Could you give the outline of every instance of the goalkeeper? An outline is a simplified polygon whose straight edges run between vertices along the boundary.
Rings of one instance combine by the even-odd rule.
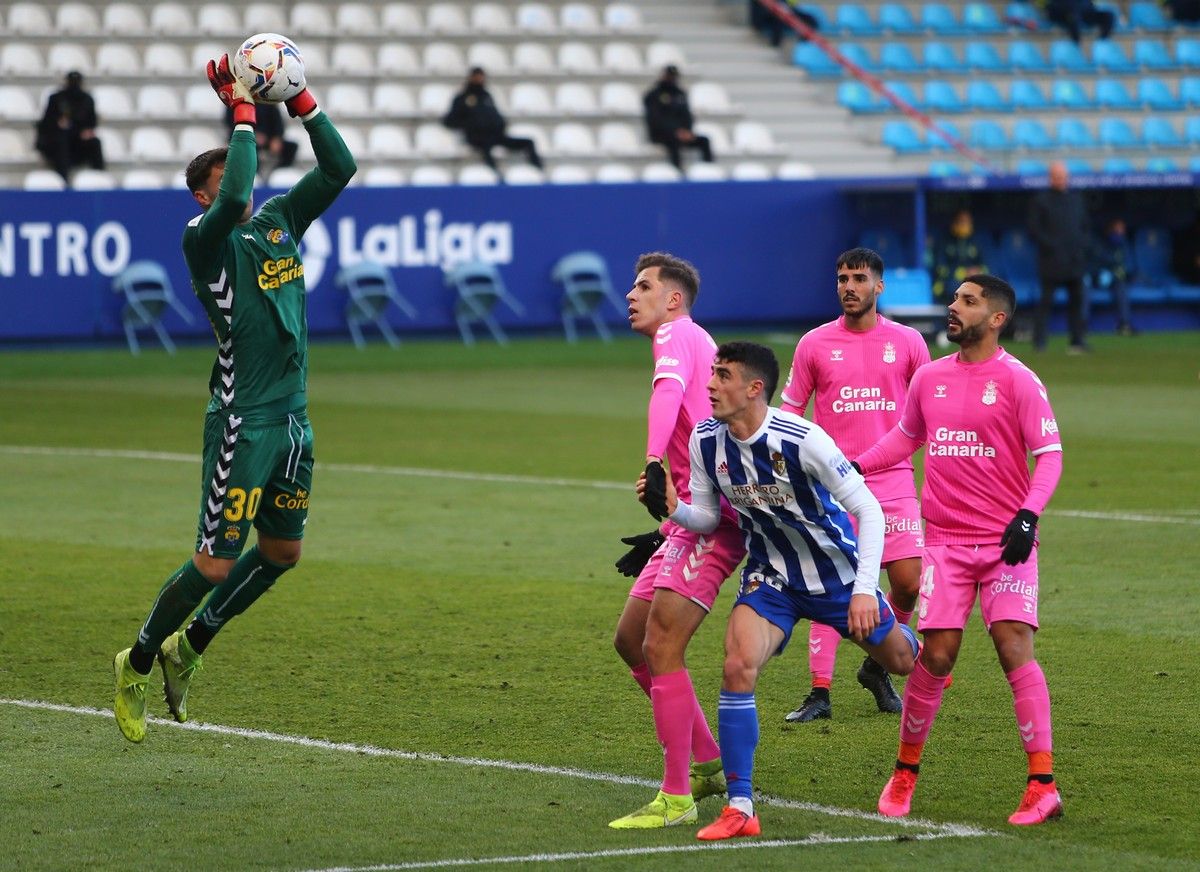
[[[614,644],[638,685],[650,697],[657,736],[664,750],[664,776],[661,789],[652,802],[609,824],[614,828],[656,828],[698,821],[697,799],[726,791],[719,750],[695,693],[684,657],[688,643],[711,607],[723,582],[742,560],[745,550],[732,508],[724,504],[719,525],[708,535],[695,534],[668,520],[656,531],[624,540],[635,547],[616,564],[623,574],[637,576],[617,625]],[[688,441],[693,427],[713,414],[706,387],[711,371],[716,343],[689,315],[699,288],[699,274],[689,262],[665,253],[650,253],[638,259],[634,286],[627,296],[631,329],[651,339],[655,363],[650,401],[645,476],[648,487],[647,508],[660,520],[666,516],[667,473],[661,462],[667,458],[676,489],[686,489],[690,476]]]
[[[330,206],[357,170],[354,158],[307,88],[285,102],[290,115],[302,119],[318,162],[288,193],[269,199],[256,214],[253,210],[252,185],[257,168],[254,100],[230,72],[228,56],[208,63],[207,76],[222,103],[233,112],[235,124],[228,147],[209,150],[194,158],[185,171],[188,188],[203,210],[184,230],[182,246],[194,290],[209,315],[218,343],[205,422],[199,522],[194,552],[163,584],[132,646],[117,653],[114,664],[116,682],[115,715],[120,730],[129,741],[142,742],[146,728],[146,689],[155,658],[161,666],[167,706],[177,721],[186,722],[188,687],[212,638],[229,620],[244,611],[299,561],[311,490],[313,436],[306,409],[308,350],[304,269],[298,245],[308,226]],[[257,544],[242,554],[252,526],[257,531]],[[185,632],[179,629],[203,601]]]

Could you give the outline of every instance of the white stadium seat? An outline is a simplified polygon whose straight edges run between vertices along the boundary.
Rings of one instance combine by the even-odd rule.
[[[686,59],[681,49],[674,43],[659,41],[651,43],[647,48],[646,53],[647,64],[652,68],[659,69],[668,65],[686,66]]]
[[[118,85],[100,84],[91,88],[97,114],[103,121],[129,120],[137,117],[134,102],[129,91],[124,87]],[[209,87],[210,101],[215,96]]]
[[[807,180],[816,178],[818,174],[815,167],[807,163],[796,161],[785,161],[779,165],[776,171],[776,178],[783,180]]]
[[[351,154],[361,154],[366,153],[366,136],[360,127],[338,123],[338,130]],[[311,142],[308,136],[302,134],[297,137],[298,142],[306,143],[311,150]],[[298,158],[300,151],[298,149]]]
[[[601,86],[600,97],[600,103],[601,109],[608,113],[639,114],[643,112],[642,96],[634,86],[625,82],[606,82]]]
[[[371,106],[371,99],[366,87],[360,84],[345,82],[337,82],[323,89],[322,100],[341,117],[372,117],[374,113]]]
[[[71,178],[71,187],[76,190],[112,190],[118,186],[115,178],[109,171],[86,168],[77,171]]]
[[[380,123],[372,126],[368,134],[368,155],[372,158],[380,159],[403,158],[415,154],[408,130],[400,125],[388,123]]]
[[[731,111],[732,107],[727,93],[721,84],[713,82],[699,82],[692,85],[689,92],[689,104],[694,112],[701,112],[724,113]]]
[[[12,121],[32,121],[41,117],[44,108],[38,105],[32,94],[27,88],[17,85],[0,85],[0,119]],[[32,131],[29,138],[32,140]]]
[[[296,37],[313,36],[326,36],[342,32],[336,28],[329,5],[317,2],[298,2],[291,8],[288,34]]]
[[[60,5],[57,9],[55,19],[55,30],[57,34],[76,35],[95,35],[101,33],[101,21],[97,6],[89,3],[68,2]]]
[[[16,42],[7,42],[0,46],[0,74],[21,77],[36,75],[41,79],[45,65],[45,59],[40,49],[32,43]]]
[[[511,185],[537,185],[545,183],[546,177],[542,170],[527,164],[517,164],[505,169],[503,175],[505,183]]]
[[[453,184],[453,178],[449,170],[437,165],[422,165],[413,170],[409,181],[412,186],[447,186]]]
[[[470,25],[472,31],[484,33],[493,33],[509,31],[513,29],[513,23],[507,8],[497,3],[484,2],[472,5]]]
[[[95,69],[100,75],[129,76],[136,75],[141,66],[141,54],[128,44],[106,42],[98,47],[95,60]],[[193,67],[199,74],[203,76],[203,67]]]
[[[336,73],[359,76],[371,73],[374,67],[374,61],[371,50],[367,45],[353,41],[340,41],[333,46],[330,62],[331,70]]]
[[[253,34],[264,33],[276,33],[290,36],[289,31],[287,7],[283,4],[273,3],[256,2],[245,5],[242,14],[242,31],[245,38]]]
[[[165,188],[164,179],[160,173],[151,169],[137,168],[127,171],[121,181],[121,187],[125,189],[138,190],[150,190]]]
[[[622,122],[605,122],[600,127],[597,138],[597,145],[600,152],[605,155],[622,156],[636,155],[643,151],[644,145],[641,137],[632,125]]]
[[[515,23],[520,30],[547,32],[556,30],[557,23],[553,11],[544,3],[522,3],[516,8]]]
[[[555,60],[548,47],[539,43],[526,43],[515,45],[512,58],[513,68],[519,71],[531,73],[552,73],[556,71]]]
[[[770,130],[763,123],[748,121],[737,122],[734,128],[733,141],[733,148],[739,152],[755,154],[768,153],[774,151],[776,147]]]
[[[224,127],[213,124],[193,124],[183,127],[179,134],[178,141],[178,154],[185,160],[189,160],[193,157],[205,151],[227,145],[228,139]]]
[[[33,155],[32,137],[12,129],[0,127],[0,163],[12,162],[17,163],[24,163]]]
[[[732,151],[733,147],[724,127],[709,121],[695,123],[693,128],[695,133],[709,138],[712,149],[719,156]]]
[[[513,86],[509,98],[509,111],[515,115],[547,115],[553,113],[551,98],[546,88],[541,84],[530,82],[522,82]]]
[[[468,164],[460,169],[457,178],[457,184],[471,186],[486,186],[498,184],[500,180],[495,170],[485,165],[479,164]]]
[[[13,3],[9,10],[7,29],[10,33],[20,35],[48,35],[53,33],[55,29],[54,24],[47,5],[42,3],[26,2]]]
[[[585,32],[595,32],[602,29],[601,23],[594,7],[587,4],[575,2],[568,2],[561,7],[559,19],[562,29],[570,31]]]
[[[543,155],[550,151],[550,140],[545,130],[541,125],[525,122],[511,125],[508,129],[508,134],[514,137],[532,139],[539,153]]]
[[[423,115],[431,115],[440,118],[447,113],[458,90],[455,86],[440,82],[433,82],[421,86],[418,96],[418,110]]]
[[[378,36],[381,26],[373,5],[354,2],[356,3],[343,3],[337,6],[336,19],[336,33],[348,36]]]
[[[414,7],[411,3],[388,3],[382,7],[380,19],[381,28],[385,34],[415,34],[424,32],[424,23]]]
[[[136,106],[138,117],[152,119],[177,119],[182,113],[182,109],[179,92],[175,87],[162,84],[150,84],[141,86],[137,93]]]
[[[330,68],[329,56],[324,46],[319,41],[306,43],[301,49],[307,77],[309,81],[329,74]]]
[[[227,50],[221,42],[209,40],[193,44],[191,48],[191,67],[203,74],[209,60],[217,61]]]
[[[720,164],[706,162],[690,163],[685,172],[685,176],[688,181],[704,182],[726,181],[729,177],[728,173]]]
[[[233,6],[225,3],[205,3],[198,8],[197,15],[197,30],[202,34],[228,36],[241,40],[250,35],[249,32],[243,33],[242,19]]]
[[[405,185],[406,178],[404,172],[396,167],[388,165],[376,165],[368,168],[362,175],[362,185],[368,187],[392,187]]]
[[[66,184],[62,177],[55,171],[47,169],[35,169],[27,172],[24,177],[22,187],[29,191],[60,191],[66,189]]]
[[[104,8],[102,22],[103,31],[108,34],[117,34],[129,37],[151,35],[144,8],[137,4],[126,2],[116,2],[108,5]]]
[[[552,150],[557,154],[576,156],[591,155],[596,152],[596,144],[590,127],[576,122],[566,122],[555,125],[552,136]]]
[[[206,84],[195,84],[187,87],[184,93],[183,101],[184,115],[189,118],[197,120],[207,117],[218,118],[224,118],[224,111],[221,106],[210,86]]]
[[[81,44],[70,42],[57,42],[48,47],[46,59],[46,66],[52,72],[63,75],[70,71],[79,71],[85,73],[93,68],[93,59],[88,49]]]
[[[557,86],[555,90],[555,109],[565,115],[595,115],[598,111],[598,106],[592,88],[580,82],[565,82]]]
[[[610,42],[605,44],[602,50],[602,65],[607,71],[622,73],[643,73],[646,69],[646,65],[638,48],[631,43],[619,42]]]
[[[467,32],[469,28],[466,13],[457,3],[441,2],[436,2],[429,5],[426,14],[426,24],[429,30],[438,33],[450,33],[454,34]]]
[[[416,113],[416,104],[412,91],[407,85],[397,82],[383,82],[376,85],[372,97],[372,110],[381,117],[391,117],[399,115],[411,115]]]
[[[280,189],[288,189],[295,185],[306,174],[306,170],[295,166],[275,168],[269,175],[266,182],[268,187]]]
[[[110,164],[122,162],[128,159],[128,149],[125,136],[122,131],[110,128],[100,127],[96,133],[101,141],[106,162]]]
[[[462,155],[463,147],[456,135],[438,123],[424,123],[417,127],[414,136],[414,148],[419,154],[432,157],[444,157]]]
[[[176,146],[170,134],[164,128],[153,126],[145,126],[134,129],[130,137],[129,146],[129,156],[136,160],[161,161],[173,161],[177,159]]]
[[[732,179],[739,181],[764,181],[773,179],[774,175],[768,166],[759,162],[747,161],[740,161],[734,165],[730,174]]]
[[[186,4],[173,2],[155,3],[150,8],[150,17],[149,26],[152,33],[159,33],[171,36],[195,35],[196,23],[189,8]]]
[[[622,163],[611,162],[603,164],[597,168],[594,180],[598,183],[610,184],[615,183],[631,183],[637,181],[637,175],[633,167]]]
[[[163,42],[154,42],[145,48],[142,55],[142,68],[147,72],[159,75],[186,77],[193,80],[197,71],[190,66],[182,48],[176,44]]]
[[[606,7],[604,15],[604,22],[607,27],[616,30],[636,30],[642,27],[642,22],[640,13],[634,5],[627,3],[612,3]]]
[[[414,49],[404,43],[384,43],[378,50],[376,60],[376,72],[380,75],[411,75],[419,73],[421,69],[421,63]]]
[[[559,46],[557,54],[558,66],[563,70],[570,73],[591,73],[600,70],[600,63],[594,48],[590,45],[580,42],[564,42]]]
[[[507,72],[510,68],[509,56],[506,49],[498,43],[486,42],[478,42],[470,45],[467,50],[466,63],[469,68],[481,67],[490,74]]]
[[[558,164],[551,169],[547,180],[553,184],[586,184],[592,181],[591,175],[585,167],[571,164]]]
[[[463,53],[457,44],[447,42],[432,42],[425,45],[422,54],[422,65],[426,71],[441,74],[453,74],[462,75],[466,70],[466,61]]]
[[[657,162],[646,165],[640,174],[641,181],[657,183],[680,181],[682,177],[680,171],[671,164],[664,162]]]

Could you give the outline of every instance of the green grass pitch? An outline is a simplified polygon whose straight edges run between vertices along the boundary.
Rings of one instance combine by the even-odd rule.
[[[1012,346],[1046,381],[1066,445],[1064,478],[1042,524],[1042,629],[1036,645],[1052,691],[1057,774],[1067,809],[1063,821],[1024,831],[1006,825],[1024,786],[1024,761],[1006,684],[979,621],[969,626],[961,660],[927,748],[911,826],[870,817],[894,757],[898,728],[854,682],[858,651],[843,646],[834,683],[834,721],[796,727],[782,722],[808,685],[803,643],[766,667],[757,693],[762,729],[755,784],[774,801],[760,805],[763,839],[702,847],[691,828],[643,833],[609,831],[605,823],[650,799],[662,765],[648,706],[611,649],[611,633],[629,586],[611,567],[623,549],[618,539],[654,526],[631,494],[642,456],[651,353],[644,339],[602,343],[523,339],[506,348],[414,340],[397,349],[314,345],[309,396],[319,462],[302,564],[214,641],[190,699],[198,731],[156,721],[142,747],[124,742],[111,719],[112,654],[130,643],[162,579],[183,560],[192,541],[199,488],[198,454],[210,348],[132,358],[121,351],[0,352],[0,867],[22,869],[217,869],[434,868],[456,864],[556,869],[907,868],[1200,869],[1200,602],[1195,581],[1200,523],[1200,336],[1192,333],[1097,339],[1094,355],[1074,358]],[[695,684],[714,724],[729,585],[688,652]],[[796,338],[775,337],[785,368]],[[702,823],[720,811],[716,798],[701,802]]]

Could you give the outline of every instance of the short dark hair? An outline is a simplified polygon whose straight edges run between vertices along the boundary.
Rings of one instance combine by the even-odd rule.
[[[733,341],[719,345],[714,358],[717,362],[730,363],[740,363],[751,378],[757,378],[763,381],[767,404],[772,402],[779,379],[779,366],[778,361],[772,349],[760,344],[744,341]]]
[[[195,192],[201,189],[207,182],[214,167],[223,165],[227,162],[228,146],[222,146],[204,152],[192,159],[185,172],[185,178],[189,191]]]
[[[661,280],[676,282],[681,285],[687,298],[687,305],[689,309],[693,306],[700,288],[700,276],[695,266],[688,261],[665,252],[651,252],[640,255],[635,267],[635,275],[648,268],[658,267]]]
[[[851,269],[860,269],[865,267],[881,279],[884,273],[884,263],[882,257],[874,250],[864,247],[855,247],[840,254],[834,269],[839,270],[845,267]]]
[[[1016,310],[1016,296],[1013,287],[1005,280],[989,274],[979,273],[965,276],[960,283],[971,283],[980,287],[982,296],[990,301],[994,300],[999,303],[995,310],[1005,311],[1008,322],[1012,320]]]

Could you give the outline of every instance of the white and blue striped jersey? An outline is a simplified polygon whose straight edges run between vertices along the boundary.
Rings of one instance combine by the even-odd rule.
[[[689,445],[691,464],[691,507],[681,503],[671,519],[690,529],[703,529],[719,507],[719,494],[723,494],[738,514],[750,561],[792,587],[817,595],[836,592],[853,583],[855,593],[873,593],[877,588],[883,537],[883,513],[861,477],[822,428],[797,415],[768,406],[761,427],[744,442],[733,437],[727,425],[709,417],[694,428]],[[853,510],[860,526],[857,538],[845,505]]]

